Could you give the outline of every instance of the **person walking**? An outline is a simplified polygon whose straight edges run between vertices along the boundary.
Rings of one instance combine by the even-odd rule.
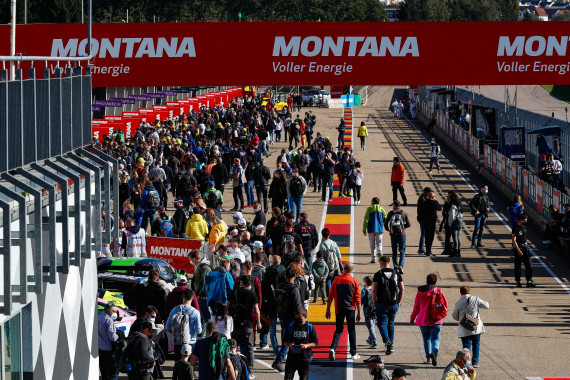
[[[360,138],[361,146],[361,150],[365,150],[365,141],[368,136],[368,131],[364,121],[362,121],[358,130],[358,137]]]
[[[382,257],[383,252],[382,241],[384,229],[383,228],[386,217],[386,213],[382,206],[379,205],[380,201],[378,197],[374,197],[371,202],[371,206],[368,207],[365,214],[363,224],[363,235],[369,238],[371,257],[371,263],[376,263],[378,257]]]
[[[450,257],[461,257],[461,231],[463,222],[463,218],[462,207],[457,194],[455,191],[452,191],[448,194],[450,207],[447,218],[446,223],[449,228],[453,243],[451,247]]]
[[[361,163],[356,161],[355,167],[349,175],[348,178],[352,183],[353,191],[353,200],[355,205],[360,205],[361,191],[362,183],[364,176],[363,171],[361,167]]]
[[[438,173],[441,173],[441,170],[439,162],[439,156],[441,152],[440,146],[437,144],[435,138],[432,138],[431,140],[429,157],[430,159],[430,164],[428,172],[428,175],[432,173],[433,164],[435,163]]]
[[[330,319],[331,315],[330,309],[333,299],[335,304],[336,324],[336,328],[330,348],[329,353],[329,360],[335,361],[335,352],[338,347],[340,337],[343,331],[344,321],[346,320],[349,339],[350,353],[349,358],[355,360],[361,358],[357,352],[355,322],[360,322],[361,318],[361,309],[360,286],[357,280],[352,276],[353,266],[351,262],[344,263],[344,272],[332,282],[327,302],[327,307],[325,315],[326,319]]]
[[[407,199],[405,193],[405,191],[403,187],[405,179],[405,170],[404,166],[400,162],[399,157],[394,157],[391,178],[391,183],[393,196],[393,200],[396,201],[397,199],[397,194],[399,190],[403,202],[402,206],[407,206]]]
[[[418,254],[425,254],[425,229],[424,225],[422,221],[424,218],[423,216],[425,212],[425,204],[428,200],[429,193],[434,191],[429,187],[425,187],[417,202],[417,214],[416,212],[418,224],[420,228],[420,238],[419,243]]]
[[[361,296],[362,310],[364,315],[366,327],[367,327],[369,334],[368,338],[366,339],[366,343],[373,349],[377,349],[377,339],[375,330],[377,323],[375,305],[373,298],[373,292],[372,290],[373,280],[371,276],[365,276],[363,279],[363,287],[361,292]]]
[[[294,214],[295,220],[299,220],[299,215],[302,211],[302,207],[303,199],[307,191],[307,184],[304,177],[300,176],[299,168],[296,168],[292,170],[293,174],[288,180],[287,183],[287,190],[290,202],[291,212]]]
[[[183,293],[183,302],[171,310],[166,322],[165,329],[169,331],[174,337],[174,359],[175,361],[181,358],[181,349],[184,344],[188,344],[192,346],[196,343],[196,337],[202,334],[202,328],[200,312],[193,307],[192,304],[195,294],[193,290],[186,288]]]
[[[148,179],[146,179],[144,189],[142,193],[141,198],[140,208],[144,210],[142,221],[140,225],[141,229],[146,230],[149,223],[152,224],[156,210],[161,204],[160,201],[160,196],[157,190],[153,186],[152,182]]]
[[[336,163],[337,155],[329,148],[319,163],[323,165],[322,178],[322,194],[321,201],[325,202],[327,199],[327,185],[329,189],[329,195],[328,200],[331,201],[333,200],[333,180],[335,167]]]
[[[263,212],[266,213],[268,212],[268,182],[271,178],[271,174],[269,168],[264,165],[264,161],[263,157],[259,160],[259,165],[255,167],[253,175],[254,180],[255,184],[256,192],[258,202],[263,202]]]
[[[390,268],[390,256],[382,256],[380,259],[380,270],[376,272],[373,278],[373,299],[375,304],[377,324],[385,347],[385,352],[387,356],[394,352],[393,343],[394,345],[394,321],[404,294],[405,289],[402,276],[398,274],[396,270]]]
[[[312,351],[318,344],[318,338],[316,330],[311,324],[307,322],[307,318],[308,314],[306,309],[302,308],[295,312],[295,320],[289,324],[283,338],[283,344],[289,347],[289,352],[285,368],[284,380],[293,380],[296,371],[300,380],[309,380],[310,365],[312,358]]]
[[[469,286],[461,286],[460,291],[460,298],[456,303],[452,315],[454,320],[459,321],[458,328],[458,336],[462,342],[463,348],[471,349],[473,366],[475,368],[479,368],[479,360],[480,342],[481,334],[485,332],[484,324],[480,316],[480,308],[489,309],[489,303],[477,297],[471,296],[470,292],[471,290]],[[470,323],[464,323],[468,319],[467,314],[475,320]]]
[[[411,226],[407,213],[400,208],[399,200],[398,201],[393,202],[393,210],[390,211],[384,222],[384,226],[390,233],[392,252],[392,257],[394,268],[399,274],[403,274],[403,270],[405,261],[406,237],[406,232],[405,230]],[[400,254],[398,258],[398,250]]]
[[[233,190],[234,208],[230,211],[243,211],[244,205],[243,189],[244,185],[243,176],[243,169],[240,163],[240,159],[235,157],[233,165],[230,172],[230,176],[232,179]]]
[[[437,358],[440,344],[441,330],[443,322],[443,318],[434,317],[433,313],[434,305],[441,305],[443,310],[447,311],[448,302],[442,290],[436,287],[437,279],[437,275],[433,273],[429,273],[426,279],[426,285],[420,286],[416,295],[413,310],[410,319],[410,325],[417,324],[420,328],[423,340],[426,359],[426,363],[430,363],[435,367],[437,364]]]
[[[483,231],[488,217],[489,207],[488,188],[489,187],[485,184],[481,186],[480,191],[472,199],[469,204],[471,209],[471,213],[475,218],[475,222],[471,243],[472,241],[471,248],[480,248],[484,247],[482,241]]]
[[[426,201],[422,204],[420,217],[425,233],[425,249],[426,247],[425,255],[426,257],[433,256],[432,250],[432,246],[435,235],[436,224],[437,216],[437,212],[442,210],[441,206],[436,199],[433,191],[428,193]]]
[[[469,350],[465,348],[463,348],[456,353],[456,359],[451,362],[445,369],[441,380],[466,380],[468,377],[470,380],[474,380],[476,376],[475,368],[471,364],[471,354]]]
[[[322,240],[320,245],[318,251],[323,252],[323,258],[327,265],[329,270],[328,275],[326,279],[326,290],[327,294],[329,294],[332,282],[336,277],[340,275],[342,262],[341,254],[337,244],[330,237],[331,234],[329,228],[323,228],[321,232]]]
[[[346,124],[343,117],[342,119],[341,117],[339,126],[336,128],[338,132],[338,141],[337,148],[340,149],[344,149],[344,139]]]
[[[116,367],[114,358],[113,345],[119,339],[114,322],[118,317],[118,310],[116,306],[113,302],[108,302],[104,308],[104,312],[98,316],[98,336],[99,358],[99,367],[102,380],[116,380],[118,376],[118,370]]]
[[[153,344],[150,339],[156,329],[154,323],[148,321],[142,323],[141,330],[129,337],[129,342],[125,353],[132,364],[131,370],[128,374],[128,380],[152,380],[152,372],[155,362]]]
[[[526,238],[526,229],[525,225],[528,218],[526,214],[521,214],[517,216],[518,222],[513,228],[511,238],[513,247],[515,280],[518,288],[522,287],[521,281],[521,266],[524,262],[525,270],[525,277],[527,281],[526,287],[530,288],[536,286],[533,281],[533,274],[531,258]]]

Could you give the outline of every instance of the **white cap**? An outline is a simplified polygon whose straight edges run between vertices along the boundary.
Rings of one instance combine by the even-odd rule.
[[[239,219],[237,224],[240,226],[246,226],[247,224],[246,220],[243,218],[241,218]]]
[[[240,212],[236,212],[230,216],[232,216],[232,218],[239,219],[243,218],[243,214]]]
[[[262,249],[263,247],[263,243],[260,241],[254,241],[252,245],[257,248]]]
[[[261,225],[257,225],[256,230],[266,229],[266,227],[264,225],[260,224]]]
[[[192,354],[192,348],[190,344],[183,344],[181,350],[181,354],[185,356],[188,356]]]

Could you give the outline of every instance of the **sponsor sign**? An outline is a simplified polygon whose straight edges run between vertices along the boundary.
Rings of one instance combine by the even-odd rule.
[[[555,189],[552,189],[552,203],[556,208],[560,209],[560,191]]]
[[[102,107],[98,105],[92,105],[92,112],[98,112],[102,111]]]
[[[526,200],[530,199],[529,198],[529,174],[527,170],[523,170],[523,198]],[[485,148],[487,147],[486,145]]]
[[[203,85],[220,86],[235,82],[235,72],[243,83],[262,83],[266,85],[320,83],[339,85],[346,83],[366,83],[372,85],[400,85],[402,77],[415,85],[449,85],[538,84],[547,83],[570,84],[569,33],[566,23],[520,22],[416,22],[396,23],[374,22],[320,22],[318,29],[313,22],[298,22],[230,23],[130,23],[94,24],[91,48],[94,57],[92,61],[93,87],[158,86],[194,86]],[[83,56],[89,54],[85,24],[30,24],[17,26],[16,46],[27,55],[60,57]],[[218,52],[219,42],[227,39],[227,35],[256,35],[256,47],[245,60],[220,60]],[[1,25],[0,30],[0,49],[5,56],[9,54],[10,25]],[[478,59],[467,59],[457,66],[457,57],[472,57],[475,51]],[[57,62],[49,63],[49,69],[55,73]],[[21,61],[23,72],[32,64]],[[388,71],[391,75],[377,75]]]
[[[124,104],[135,104],[135,100],[131,98],[110,98],[110,100],[112,100],[121,101],[123,105]]]
[[[123,103],[119,100],[94,100],[92,104],[94,105],[98,105],[104,107],[122,107]]]
[[[543,209],[543,181],[535,177],[536,179],[536,207],[539,212],[542,213]]]
[[[157,258],[169,263],[175,270],[183,269],[188,273],[194,273],[194,267],[189,262],[188,256],[192,250],[198,249],[202,246],[202,242],[198,240],[172,238],[152,237],[147,237],[147,257]]]
[[[511,162],[511,186],[514,191],[518,190],[517,189],[517,165],[515,162]]]
[[[153,100],[153,98],[147,95],[128,95],[128,98],[135,99],[133,100],[140,101],[149,101]]]

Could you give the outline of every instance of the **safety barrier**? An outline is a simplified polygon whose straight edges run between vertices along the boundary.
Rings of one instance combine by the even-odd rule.
[[[561,205],[570,203],[570,197],[542,180],[535,174],[527,170],[487,145],[483,145],[482,151],[483,155],[483,168],[514,192],[522,196],[525,207],[531,207],[546,220],[550,219],[547,206],[553,205],[559,209]],[[475,162],[479,163],[481,149],[479,140],[441,112],[436,112],[435,119],[435,128],[437,128],[470,156]],[[419,110],[427,118],[431,118],[431,113],[428,102],[421,102]]]

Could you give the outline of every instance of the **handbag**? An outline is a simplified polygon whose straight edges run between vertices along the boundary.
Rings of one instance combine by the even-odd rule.
[[[464,316],[459,322],[461,326],[470,331],[475,331],[479,323],[479,318],[476,318],[469,314],[467,311],[470,297],[468,297],[466,301],[465,311],[465,315]]]

